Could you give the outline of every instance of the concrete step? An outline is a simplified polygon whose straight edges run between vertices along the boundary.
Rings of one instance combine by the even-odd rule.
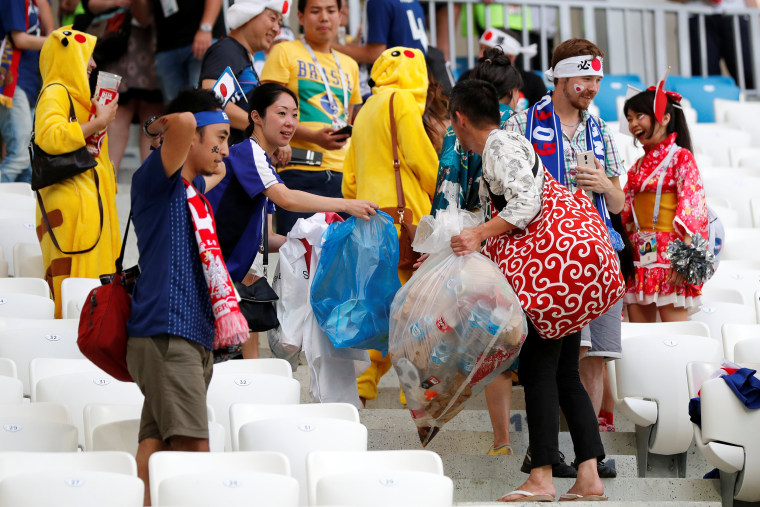
[[[517,454],[509,456],[472,455],[450,454],[442,455],[445,474],[453,479],[458,478],[501,479],[508,481],[526,480],[528,476],[519,470],[523,462],[524,454]],[[634,455],[617,455],[615,456],[607,456],[606,462],[617,470],[619,478],[637,478],[637,461]]]
[[[368,403],[368,408],[360,411],[363,423],[369,428],[404,427],[412,421],[409,411],[403,408],[387,409],[372,408]],[[470,409],[468,403],[465,409],[445,425],[446,429],[455,429],[485,431],[492,431],[491,421],[487,410]],[[527,431],[527,422],[525,410],[513,408],[510,412],[510,432]],[[633,423],[621,416],[616,416],[616,422],[617,432],[634,432],[635,428]],[[561,424],[560,431],[567,431],[565,425]]]
[[[614,501],[635,502],[636,507],[643,505],[637,502],[649,502],[645,505],[663,505],[663,502],[676,502],[679,507],[685,502],[697,502],[701,507],[707,502],[711,505],[720,506],[720,495],[718,491],[718,479],[663,479],[617,478],[615,479],[602,479],[605,489],[605,495]],[[526,477],[522,475],[505,480],[500,478],[452,478],[454,482],[454,502],[492,502],[522,484]],[[554,483],[558,494],[565,492],[573,485],[574,479],[555,479]]]
[[[491,432],[486,432],[463,430],[452,430],[444,427],[426,448],[442,455],[456,454],[467,455],[476,455],[485,454],[493,442],[493,436]],[[368,448],[373,449],[422,449],[416,429],[404,429],[389,427],[389,429],[373,429],[368,431]],[[635,455],[634,433],[603,433],[601,436],[607,455]],[[527,432],[521,432],[511,435],[512,444],[516,454],[520,456],[524,455],[528,446]],[[560,449],[566,456],[571,461],[574,455],[572,443],[569,433],[562,431],[559,435],[559,443]]]

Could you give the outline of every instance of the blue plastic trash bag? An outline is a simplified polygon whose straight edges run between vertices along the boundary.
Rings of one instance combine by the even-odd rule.
[[[322,254],[312,283],[311,294],[311,304],[315,317],[336,348],[376,349],[384,353],[388,350],[389,319],[391,302],[401,286],[398,274],[398,235],[391,216],[379,211],[367,221],[352,217],[344,222],[330,224],[322,239]]]

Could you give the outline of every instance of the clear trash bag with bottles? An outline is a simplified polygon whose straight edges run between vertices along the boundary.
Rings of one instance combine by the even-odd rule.
[[[500,374],[508,369],[516,359],[526,334],[526,321],[517,296],[496,264],[478,252],[456,257],[450,246],[450,239],[466,228],[474,227],[482,223],[482,215],[460,210],[452,206],[438,212],[436,217],[424,216],[418,226],[413,247],[418,252],[431,254],[395,296],[391,308],[389,347],[390,357],[404,391],[409,409],[417,427],[421,443],[424,447],[432,440],[442,426],[462,410],[466,401],[479,392]]]

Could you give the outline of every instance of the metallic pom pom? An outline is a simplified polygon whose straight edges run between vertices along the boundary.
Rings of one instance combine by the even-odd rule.
[[[709,251],[708,243],[700,234],[695,234],[692,238],[691,244],[687,245],[681,240],[677,240],[670,242],[667,248],[667,253],[670,260],[671,266],[674,270],[685,277],[688,283],[695,285],[701,284],[708,280],[714,273],[714,257],[713,253]]]

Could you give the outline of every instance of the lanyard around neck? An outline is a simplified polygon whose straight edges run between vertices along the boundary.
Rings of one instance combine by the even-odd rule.
[[[326,71],[318,61],[315,53],[303,36],[301,42],[309,53],[319,72],[326,90],[326,94],[334,115],[338,116],[338,111],[336,98],[333,93],[328,81]],[[344,115],[348,115],[349,101],[347,85],[337,53],[333,50],[330,50],[335,60],[339,75],[343,92]]]
[[[657,188],[652,219],[653,230],[658,221],[659,211],[663,184],[667,171],[669,165],[676,152],[680,148],[674,143],[664,158],[657,167],[644,181],[640,187],[639,192],[642,192],[646,185],[659,173],[659,176]],[[641,230],[639,224],[633,203],[631,205],[634,222],[637,230]],[[643,161],[643,157],[638,161],[637,171],[640,170]]]

